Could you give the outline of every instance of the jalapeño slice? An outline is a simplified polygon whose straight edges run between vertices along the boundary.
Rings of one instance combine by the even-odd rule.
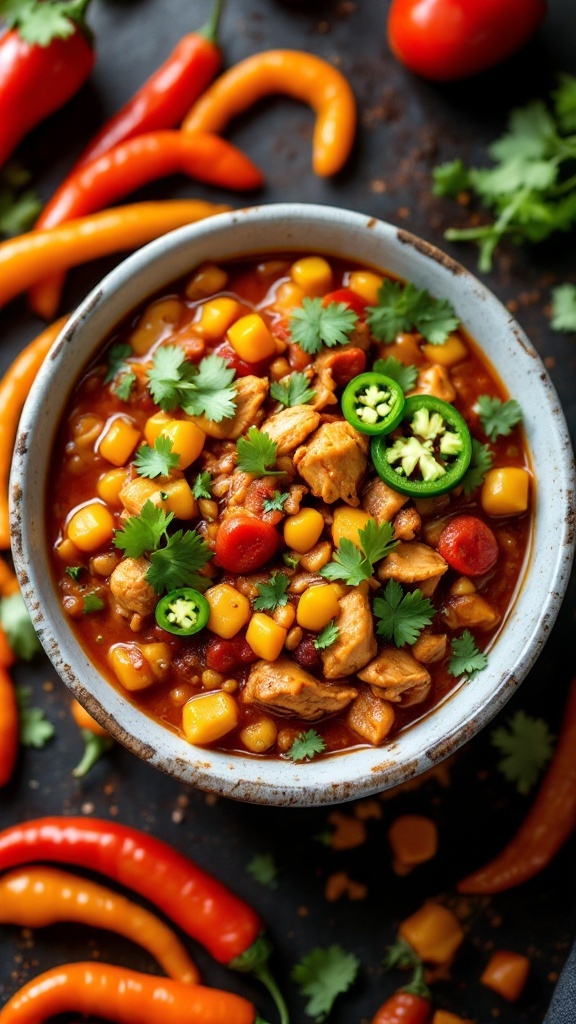
[[[206,598],[200,593],[194,589],[185,587],[171,591],[158,602],[155,613],[156,621],[161,628],[177,636],[187,636],[195,634],[206,626],[210,615],[210,607]]]
[[[390,432],[397,426],[402,418],[405,401],[404,392],[397,382],[386,375],[374,372],[367,372],[354,377],[347,386],[342,397],[342,411],[347,421],[359,432],[369,435],[378,435]]]

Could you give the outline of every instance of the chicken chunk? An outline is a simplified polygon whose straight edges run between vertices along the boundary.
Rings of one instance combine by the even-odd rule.
[[[475,628],[483,631],[493,629],[499,622],[501,617],[498,611],[477,592],[463,595],[451,597],[442,611],[442,619],[451,629],[468,628]]]
[[[352,686],[325,683],[318,680],[287,657],[280,657],[276,662],[259,661],[252,667],[242,694],[242,698],[244,702],[281,715],[295,715],[307,721],[313,721],[325,715],[340,711],[356,697],[358,691]]]
[[[110,589],[116,601],[119,613],[125,618],[129,618],[134,614],[145,617],[154,611],[157,601],[157,596],[153,588],[147,581],[145,577],[151,563],[144,556],[137,559],[128,557],[123,559],[117,566],[112,573],[109,580]]]
[[[323,424],[315,431],[308,443],[298,448],[294,456],[294,466],[309,486],[313,495],[329,503],[342,500],[353,506],[359,505],[358,489],[366,469],[367,460],[368,440],[345,421],[337,421]]]
[[[424,664],[431,664],[442,660],[446,654],[447,644],[447,638],[446,634],[435,634],[425,630],[421,634],[417,640],[412,646],[412,652],[415,658],[420,662]]]
[[[375,656],[377,648],[374,632],[373,619],[368,598],[358,590],[352,590],[339,601],[339,613],[335,621],[339,631],[336,641],[322,652],[323,669],[325,677],[331,679],[353,675]]]
[[[361,502],[363,510],[372,516],[379,524],[393,520],[396,515],[408,501],[408,497],[398,493],[377,477],[368,486],[363,493]]]
[[[217,423],[204,416],[187,416],[186,418],[197,425],[207,436],[217,439],[236,439],[246,433],[250,426],[259,426],[265,413],[261,408],[266,398],[268,391],[268,379],[249,375],[248,376],[236,378],[234,382],[236,390],[235,403],[236,407],[234,416],[223,420]]]
[[[414,540],[416,534],[419,534],[421,527],[421,517],[413,506],[409,508],[401,510],[394,518],[394,537],[399,540],[406,541]]]
[[[448,570],[448,563],[433,548],[423,543],[415,541],[407,542],[401,541],[393,552],[387,555],[380,564],[377,574],[380,580],[395,579],[404,584],[409,584],[429,579],[429,578],[443,575]]]
[[[362,687],[351,705],[347,714],[346,722],[351,729],[365,740],[375,746],[379,745],[389,733],[394,723],[394,711],[391,704],[377,696],[367,687]]]
[[[419,371],[416,387],[409,394],[424,394],[431,395],[450,403],[456,398],[456,391],[451,381],[448,370],[443,366],[439,364],[434,364]]]
[[[261,428],[277,445],[277,455],[282,455],[292,451],[304,442],[306,438],[317,428],[320,421],[320,415],[309,405],[297,405],[283,409],[264,421]]]
[[[394,703],[399,703],[403,706],[409,706],[422,702],[428,694],[432,678],[426,668],[404,649],[389,647],[384,650],[358,674],[359,678],[373,686],[383,698]]]

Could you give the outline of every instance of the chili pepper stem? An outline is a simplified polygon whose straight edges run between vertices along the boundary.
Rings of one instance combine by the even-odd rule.
[[[73,770],[72,775],[76,778],[83,778],[91,769],[103,755],[111,749],[113,745],[113,741],[111,737],[104,737],[95,735],[86,729],[82,729],[81,734],[85,744],[84,752],[79,763]]]
[[[414,967],[414,971],[412,979],[410,983],[402,987],[401,991],[432,1001],[432,995],[426,983],[424,967],[421,962],[417,962]]]
[[[197,31],[197,35],[199,35],[216,45],[218,44],[218,34],[221,17],[225,4],[225,0],[215,0],[214,6],[209,21],[202,28]],[[89,0],[84,1],[89,3]]]
[[[263,965],[254,970],[254,975],[267,990],[272,998],[278,1011],[280,1024],[290,1024],[290,1018],[288,1009],[283,995],[277,983],[267,965]],[[259,1019],[254,1024],[258,1024]]]

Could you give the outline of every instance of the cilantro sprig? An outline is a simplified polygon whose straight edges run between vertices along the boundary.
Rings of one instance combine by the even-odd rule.
[[[237,459],[237,466],[239,470],[260,477],[271,475],[278,475],[280,471],[273,468],[276,461],[277,445],[266,432],[261,432],[253,425],[247,432],[247,436],[238,438],[236,443]]]
[[[299,734],[288,751],[287,756],[295,762],[308,761],[312,759],[318,754],[322,753],[326,748],[326,744],[322,737],[314,730],[311,729]]]
[[[549,729],[548,725],[543,719],[531,716],[519,709],[512,717],[508,718],[505,724],[493,730],[491,734],[491,742],[504,756],[498,763],[498,768],[507,781],[513,783],[520,794],[527,795],[533,787],[552,756],[554,745],[554,738]]]
[[[339,629],[334,619],[323,628],[314,641],[314,646],[316,650],[323,650],[329,647],[338,639],[339,633]]]
[[[309,379],[303,372],[294,372],[284,381],[279,382],[273,381],[270,386],[270,396],[285,407],[292,407],[297,405],[306,404],[312,401],[316,394],[315,390],[311,389]]]
[[[271,498],[265,498],[262,503],[263,511],[266,513],[277,511],[282,513],[284,510],[284,505],[289,496],[288,492],[282,492],[275,490]]]
[[[391,355],[384,359],[375,360],[373,367],[373,372],[383,374],[397,382],[404,392],[411,390],[415,386],[418,376],[418,368],[413,365],[406,365]]]
[[[576,332],[576,285],[567,283],[558,286],[552,290],[552,308],[551,327],[556,331],[569,333]]]
[[[442,345],[458,326],[460,322],[449,300],[433,298],[426,290],[418,290],[413,283],[404,284],[385,279],[378,292],[378,306],[367,307],[367,322],[373,335],[377,340],[388,344],[393,342],[399,334],[415,330],[433,345]]]
[[[45,714],[42,708],[31,706],[31,688],[22,686],[16,686],[16,694],[19,716],[19,741],[22,746],[42,749],[55,734],[55,729],[51,722],[46,719]]]
[[[415,643],[424,628],[431,624],[435,611],[434,607],[429,599],[424,597],[421,590],[417,589],[409,593],[395,580],[390,578],[383,592],[383,596],[377,596],[373,603],[373,613],[379,620],[376,630],[377,634],[388,640],[393,640],[397,647]]]
[[[30,173],[19,164],[14,161],[4,167],[0,176],[0,236],[10,237],[27,232],[33,226],[41,211],[42,205],[40,198],[34,190],[27,187],[31,179]],[[0,17],[2,17],[2,6],[0,1]]]
[[[245,869],[251,877],[256,881],[270,889],[274,890],[278,888],[278,868],[272,853],[262,853],[254,856]]]
[[[95,590],[84,595],[83,600],[83,614],[89,614],[103,610],[106,606],[105,602]]]
[[[292,970],[292,977],[298,986],[302,995],[309,998],[304,1011],[318,1023],[326,1020],[338,995],[345,993],[355,981],[360,965],[360,960],[353,954],[346,953],[339,945],[333,945],[327,948],[316,948],[304,957]]]
[[[178,466],[179,455],[173,452],[173,442],[171,438],[161,435],[154,441],[154,448],[145,444],[141,445],[134,460],[134,465],[139,475],[146,478],[153,479],[159,476],[169,476],[170,472]]]
[[[369,520],[364,529],[359,530],[359,547],[347,538],[341,540],[333,556],[333,560],[320,570],[320,575],[330,580],[342,580],[350,586],[356,586],[372,577],[375,564],[396,548],[398,541],[393,539],[394,530],[392,524],[388,522],[377,524],[375,520]]]
[[[255,600],[253,606],[256,611],[261,611],[268,610],[272,611],[279,607],[286,606],[289,600],[287,592],[290,582],[289,577],[282,573],[278,572],[273,575],[268,583],[261,583],[257,584],[258,596]]]
[[[289,322],[289,328],[292,339],[308,354],[316,354],[324,345],[328,347],[348,343],[359,317],[345,302],[331,302],[325,307],[322,299],[305,297],[301,306],[294,309]]]
[[[486,395],[480,395],[477,400],[477,406],[482,426],[487,437],[493,442],[497,437],[509,435],[512,429],[520,423],[523,417],[522,408],[516,400],[512,399],[502,402],[499,398]]]
[[[469,630],[464,630],[460,636],[452,639],[451,644],[451,656],[447,667],[450,674],[456,677],[466,676],[470,679],[488,665],[488,657],[478,649],[472,635]]]
[[[104,384],[111,384],[111,390],[123,401],[128,401],[133,388],[137,381],[137,377],[126,360],[135,354],[130,344],[118,343],[110,347],[108,354],[108,368],[104,378]]]
[[[31,620],[23,598],[19,591],[9,596],[2,598],[0,602],[0,623],[5,633],[10,648],[19,659],[30,661],[38,653],[43,651]]]
[[[214,555],[196,530],[179,530],[169,536],[168,528],[174,517],[172,512],[166,513],[147,500],[139,516],[130,517],[122,529],[116,531],[113,540],[115,546],[124,551],[125,556],[137,559],[146,553],[151,563],[145,577],[148,582],[158,594],[187,586],[200,590],[205,589],[209,582],[198,573]]]
[[[154,401],[165,412],[180,407],[188,415],[200,416],[204,415],[214,423],[234,416],[236,390],[232,382],[235,374],[221,357],[212,354],[203,358],[197,366],[188,360],[183,349],[176,345],[161,345],[154,353],[152,365],[147,374],[149,390]]]
[[[464,492],[465,496],[469,496],[482,485],[485,476],[491,467],[493,462],[493,454],[487,445],[483,445],[473,437],[472,442],[472,454],[469,466],[465,474],[460,483]]]
[[[192,486],[192,490],[193,496],[197,499],[211,499],[211,490],[212,478],[210,472],[205,471],[198,474]]]

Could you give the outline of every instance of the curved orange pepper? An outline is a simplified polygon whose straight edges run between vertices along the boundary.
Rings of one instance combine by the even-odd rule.
[[[0,666],[0,787],[4,786],[9,782],[17,759],[19,743],[19,724],[18,709],[15,691],[11,678],[5,667]]]
[[[194,105],[181,126],[186,132],[201,131],[219,132],[225,128],[229,120],[265,96],[276,93],[283,93],[309,104],[317,114],[313,143],[313,170],[321,177],[331,176],[341,169],[349,155],[354,139],[357,115],[353,92],[345,77],[333,66],[319,57],[299,51],[287,50],[270,50],[256,54],[239,63],[219,77]]]

